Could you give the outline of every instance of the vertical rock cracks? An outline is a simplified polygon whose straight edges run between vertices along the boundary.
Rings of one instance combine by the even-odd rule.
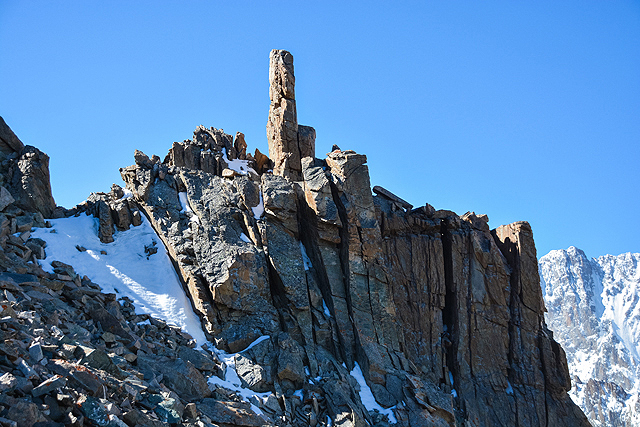
[[[325,425],[324,413],[338,426],[386,425],[394,421],[403,426],[513,426],[589,425],[565,393],[570,387],[563,353],[545,326],[533,237],[528,223],[520,222],[490,231],[487,216],[468,213],[462,216],[426,205],[416,209],[380,186],[373,197],[365,155],[335,149],[324,159],[315,158],[315,129],[297,123],[293,58],[289,52],[273,50],[270,57],[270,109],[267,127],[269,155],[247,153],[243,134],[233,137],[216,128],[197,127],[192,139],[174,143],[165,159],[136,154],[136,164],[120,171],[140,210],[147,216],[169,250],[207,333],[220,349],[239,352],[263,335],[271,337],[243,354],[242,364],[253,368],[238,371],[242,381],[258,391],[273,390],[283,411],[293,411],[291,395],[300,388],[314,414],[286,421],[294,425]],[[362,387],[350,375],[357,363],[376,402],[383,408],[392,408],[392,418],[370,411],[372,403],[360,401]],[[324,402],[324,409],[316,409],[318,398]]]

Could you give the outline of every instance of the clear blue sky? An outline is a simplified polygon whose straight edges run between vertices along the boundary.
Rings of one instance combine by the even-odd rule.
[[[462,214],[469,210],[489,215],[491,227],[523,219],[532,223],[540,257],[550,250],[578,246],[590,256],[640,251],[640,233],[637,221],[640,205],[640,1],[462,1],[370,2],[361,7],[344,2],[80,1],[0,1],[0,113],[25,144],[35,145],[51,156],[52,187],[57,203],[70,208],[94,191],[108,191],[112,182],[120,182],[118,168],[132,164],[134,148],[164,157],[172,142],[190,138],[199,124],[245,133],[249,147],[267,151],[265,126],[268,112],[268,55],[272,48],[286,49],[294,53],[299,123],[317,128],[317,157],[323,157],[333,144],[367,154],[373,185],[382,185],[417,206],[427,203]]]

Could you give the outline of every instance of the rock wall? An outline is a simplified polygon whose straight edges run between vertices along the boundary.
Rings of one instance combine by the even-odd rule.
[[[236,360],[242,382],[256,391],[272,390],[278,398],[279,406],[258,403],[280,425],[326,425],[326,415],[337,425],[387,425],[391,420],[360,402],[359,386],[348,373],[359,367],[379,406],[392,409],[399,425],[538,426],[590,425],[566,394],[571,386],[564,352],[545,325],[534,242],[530,225],[520,222],[490,230],[487,216],[468,213],[461,217],[450,211],[435,211],[429,204],[415,209],[381,187],[373,197],[365,155],[336,149],[324,159],[314,157],[315,130],[297,125],[292,55],[285,51],[272,51],[270,59],[271,105],[267,130],[271,159],[247,156],[244,138],[233,138],[220,130],[197,127],[193,139],[174,144],[165,160],[137,153],[135,165],[120,170],[137,203],[162,238],[211,340],[220,348],[235,353],[261,337],[270,336]],[[294,392],[302,390],[306,410],[296,412]],[[320,411],[312,404],[314,396],[326,399],[326,409]]]
[[[2,179],[1,186],[10,193],[16,206],[31,212],[38,212],[48,219],[56,215],[56,207],[51,190],[49,170],[49,158],[45,153],[30,145],[25,146],[0,116],[0,175]]]

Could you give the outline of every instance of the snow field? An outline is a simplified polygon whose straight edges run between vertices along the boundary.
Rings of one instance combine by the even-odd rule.
[[[114,243],[101,243],[97,235],[98,219],[83,214],[77,217],[50,220],[52,229],[38,228],[31,235],[47,242],[46,250],[46,259],[40,261],[42,267],[45,271],[52,272],[51,262],[56,260],[73,266],[76,272],[82,276],[86,276],[93,282],[99,284],[105,293],[114,293],[119,297],[129,297],[133,302],[138,314],[146,313],[180,327],[194,338],[199,346],[207,342],[199,319],[194,312],[161,241],[145,217],[141,225],[122,232],[114,232]],[[145,247],[155,243],[159,248],[158,253],[149,256],[145,255]],[[87,251],[79,251],[76,246],[84,247]]]
[[[91,281],[100,285],[104,293],[114,293],[119,297],[127,297],[132,300],[138,314],[149,314],[170,324],[178,326],[194,338],[200,347],[206,343],[227,367],[224,380],[214,376],[207,379],[210,387],[220,386],[236,392],[251,404],[252,410],[259,415],[264,414],[252,401],[266,399],[272,392],[259,393],[243,387],[235,367],[235,356],[271,337],[262,335],[241,352],[230,354],[217,349],[207,340],[198,317],[194,312],[160,238],[143,215],[141,225],[122,232],[116,230],[113,243],[101,243],[98,236],[98,220],[92,216],[83,214],[77,217],[51,219],[52,228],[37,228],[32,233],[32,237],[46,241],[46,258],[39,263],[46,272],[53,272],[52,261],[59,261],[71,265],[79,275],[88,277]],[[391,423],[398,423],[391,408],[385,409],[378,404],[365,380],[358,363],[350,373],[360,385],[360,398],[367,411],[375,410],[388,416]],[[179,198],[185,213],[192,212],[185,193],[180,193]],[[301,251],[306,269],[311,268],[311,263],[301,242]],[[160,248],[157,253],[150,255],[145,254],[145,246],[153,246]],[[324,304],[325,312],[329,315],[328,308]],[[245,236],[241,236],[242,240],[250,240]],[[296,394],[300,397],[301,389]]]

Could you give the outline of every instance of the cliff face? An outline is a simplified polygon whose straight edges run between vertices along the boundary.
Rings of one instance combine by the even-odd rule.
[[[486,216],[468,213],[460,217],[449,211],[436,211],[429,205],[414,209],[400,198],[377,186],[377,196],[372,195],[365,155],[337,148],[324,159],[315,158],[315,130],[296,124],[293,59],[287,51],[274,51],[271,55],[271,105],[268,127],[270,157],[248,154],[242,133],[234,138],[217,129],[196,128],[193,139],[174,144],[164,161],[137,152],[135,165],[120,170],[124,182],[166,246],[210,340],[223,350],[234,353],[267,336],[235,361],[242,384],[256,391],[272,391],[282,404],[279,408],[259,403],[275,423],[325,425],[327,416],[337,425],[386,425],[391,420],[369,411],[352,376],[360,370],[378,404],[391,410],[400,425],[547,426],[590,425],[567,394],[571,387],[565,353],[545,325],[535,248],[529,223],[520,222],[490,230]],[[305,402],[320,397],[327,400],[325,409],[312,405],[289,412],[293,392],[302,388]]]
[[[638,304],[640,283],[640,254],[609,255],[590,259],[579,249],[572,247],[568,249],[552,251],[540,259],[540,273],[543,280],[543,291],[548,312],[547,320],[556,337],[566,350],[572,381],[575,386],[571,393],[572,398],[583,410],[594,426],[640,426],[640,394],[638,380],[640,376],[640,361],[638,354],[640,347],[640,304]]]
[[[371,189],[366,156],[336,147],[323,160],[315,157],[315,129],[296,123],[293,58],[287,51],[271,52],[271,104],[267,128],[270,158],[256,150],[252,156],[241,133],[231,136],[218,129],[197,127],[192,139],[173,143],[165,159],[135,151],[135,165],[120,169],[127,191],[114,184],[109,193],[95,193],[71,210],[56,208],[50,193],[47,155],[22,143],[0,119],[1,178],[0,187],[0,309],[0,423],[8,425],[68,425],[303,426],[589,426],[587,419],[566,393],[571,387],[565,353],[546,327],[533,235],[528,223],[520,222],[490,230],[487,216],[468,213],[462,216],[426,205],[417,208],[381,187]],[[125,285],[133,299],[149,297],[155,314],[178,318],[197,313],[204,332],[196,331],[198,342],[209,340],[199,352],[191,335],[147,315],[137,315],[131,299],[117,297]],[[177,306],[171,289],[184,288],[191,306]],[[55,256],[81,263],[82,274]],[[58,232],[43,217],[69,217],[52,221]],[[109,272],[93,276],[91,268]],[[170,277],[175,268],[180,284]],[[99,284],[114,293],[101,293]]]

